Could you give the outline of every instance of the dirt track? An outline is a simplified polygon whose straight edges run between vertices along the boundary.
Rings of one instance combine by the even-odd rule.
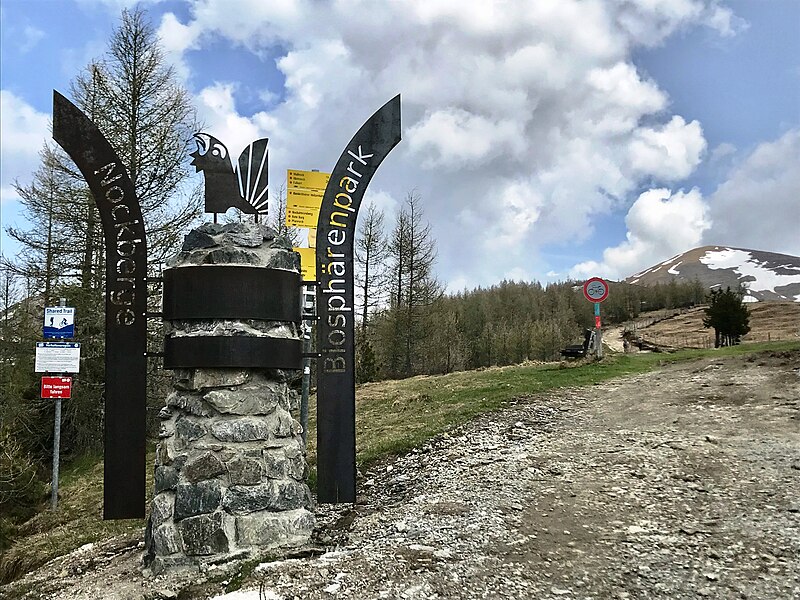
[[[326,555],[269,562],[248,585],[254,591],[226,597],[258,600],[258,579],[264,598],[536,598],[781,599],[800,598],[800,352],[763,355],[748,359],[702,360],[599,385],[521,399],[505,411],[481,419],[406,456],[383,465],[362,479],[363,502],[353,507],[326,507],[320,511],[320,536]],[[54,563],[26,581],[35,586],[29,598],[166,598],[187,582],[203,580],[197,574],[182,581],[141,577],[135,569],[138,553],[130,550],[109,563]],[[210,597],[220,585],[196,586],[195,597]]]

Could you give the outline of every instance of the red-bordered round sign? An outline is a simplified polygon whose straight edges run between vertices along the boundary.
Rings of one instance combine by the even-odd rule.
[[[604,280],[598,277],[592,277],[585,282],[583,286],[583,292],[585,297],[591,302],[602,302],[608,297],[609,291],[609,286]]]

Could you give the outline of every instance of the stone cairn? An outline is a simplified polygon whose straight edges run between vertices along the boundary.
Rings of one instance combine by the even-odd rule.
[[[146,535],[145,565],[156,573],[173,566],[197,566],[247,555],[270,548],[301,545],[308,541],[314,524],[311,495],[306,480],[308,472],[300,424],[290,414],[300,408],[296,385],[300,372],[272,369],[174,369],[173,390],[160,414],[161,426],[155,464],[154,495]],[[199,265],[239,265],[299,271],[299,256],[272,229],[256,224],[239,223],[224,225],[206,223],[186,236],[181,252],[166,265],[170,268]],[[294,323],[247,320],[166,321],[166,336],[235,335],[298,338],[300,328]]]

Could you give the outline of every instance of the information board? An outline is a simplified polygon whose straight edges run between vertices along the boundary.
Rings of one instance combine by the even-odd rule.
[[[39,373],[43,372],[58,373],[78,373],[80,366],[80,343],[74,342],[37,342],[35,356],[35,372]]]

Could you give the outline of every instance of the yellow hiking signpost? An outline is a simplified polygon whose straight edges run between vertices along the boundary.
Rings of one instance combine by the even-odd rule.
[[[291,227],[316,228],[320,206],[330,174],[313,171],[287,170],[286,225]]]
[[[314,238],[321,204],[330,174],[316,171],[287,170],[286,223],[288,227],[309,228],[309,248],[292,248],[301,255],[302,281],[316,281],[316,269],[315,244],[311,243]]]

